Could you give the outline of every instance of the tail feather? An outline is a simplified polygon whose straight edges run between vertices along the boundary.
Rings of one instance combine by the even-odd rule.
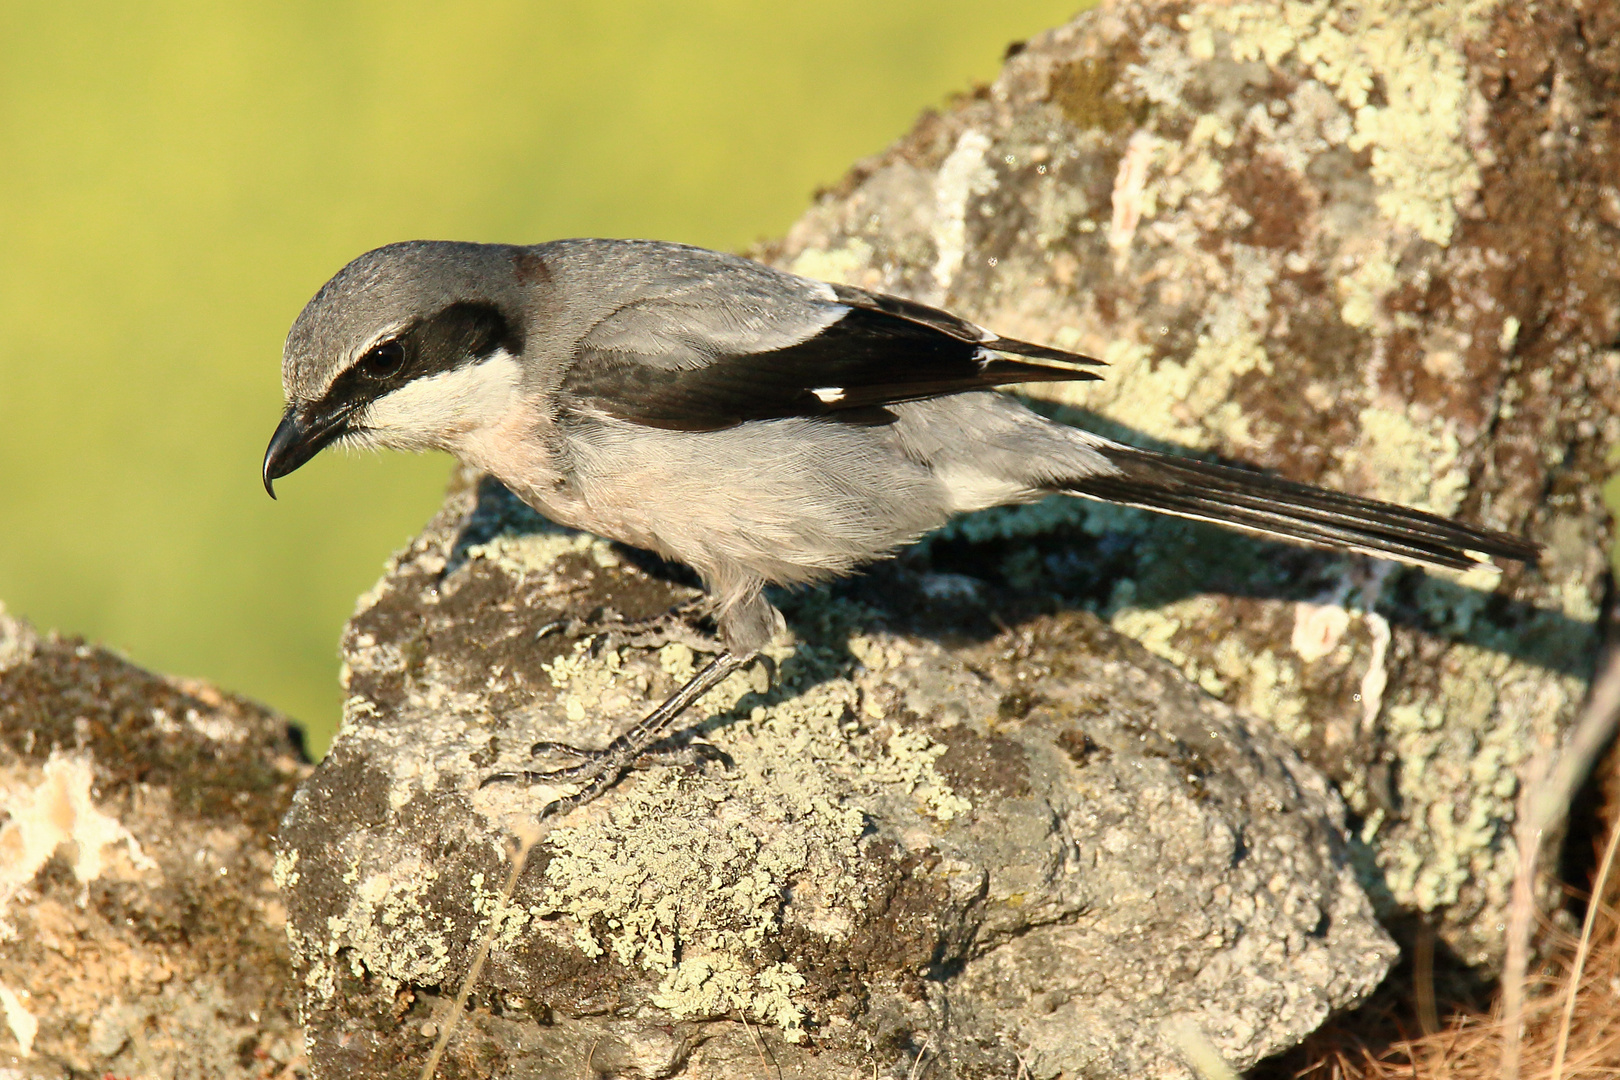
[[[1313,545],[1339,548],[1407,561],[1465,570],[1496,557],[1535,563],[1541,547],[1533,542],[1504,532],[1470,526],[1417,510],[1309,486],[1265,474],[1123,446],[1098,447],[1117,472],[1087,476],[1054,485],[1070,493],[1217,523]]]

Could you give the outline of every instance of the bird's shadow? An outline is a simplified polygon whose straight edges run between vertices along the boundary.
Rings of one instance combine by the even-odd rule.
[[[1597,639],[1595,626],[1487,586],[1483,588],[1419,568],[1267,539],[1205,523],[1058,494],[1033,505],[997,508],[962,516],[892,559],[815,590],[776,590],[772,596],[790,620],[819,590],[853,598],[898,616],[909,630],[931,637],[981,640],[1043,612],[1084,607],[1105,617],[1123,608],[1150,610],[1202,595],[1292,602],[1358,602],[1359,593],[1344,582],[1381,580],[1372,592],[1375,610],[1392,624],[1441,640],[1464,643],[1564,675],[1589,678]],[[480,480],[473,509],[461,524],[442,575],[448,578],[466,561],[468,549],[501,535],[560,530],[487,475]],[[1157,440],[1093,414],[1030,400],[1040,412],[1140,447],[1194,456],[1188,448]],[[702,585],[689,567],[616,543],[620,557],[651,577],[689,588]],[[955,582],[977,597],[973,605],[939,601]]]

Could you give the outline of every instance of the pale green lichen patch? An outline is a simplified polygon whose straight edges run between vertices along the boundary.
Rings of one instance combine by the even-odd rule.
[[[947,822],[973,809],[970,801],[955,794],[933,767],[947,748],[931,739],[926,732],[910,729],[893,732],[883,744],[883,754],[862,764],[862,773],[881,783],[897,785],[915,796],[928,816],[942,822]]]
[[[1442,684],[1447,707],[1401,703],[1388,708],[1384,718],[1391,741],[1400,757],[1404,819],[1425,834],[1423,844],[1383,844],[1377,858],[1388,891],[1398,900],[1428,912],[1456,903],[1464,886],[1473,880],[1488,888],[1503,885],[1498,851],[1507,841],[1502,824],[1512,819],[1517,767],[1533,748],[1531,732],[1541,727],[1532,716],[1521,719],[1502,715],[1499,697],[1512,694],[1514,670],[1508,658],[1466,646],[1456,646],[1448,656]],[[1463,805],[1450,794],[1456,790],[1470,790],[1473,796]]]
[[[879,634],[848,638],[850,650],[803,642],[772,647],[785,690],[773,696],[755,672],[738,673],[714,690],[700,707],[712,717],[702,729],[732,760],[729,770],[686,776],[665,768],[636,773],[607,798],[561,820],[546,836],[545,888],[523,918],[545,916],[562,941],[590,956],[604,955],[658,977],[656,1003],[682,1019],[738,1012],[782,1027],[790,1039],[798,1039],[804,1008],[792,998],[804,980],[791,963],[766,960],[760,952],[789,922],[828,938],[847,934],[865,901],[862,849],[866,799],[898,801],[921,819],[945,823],[971,809],[934,768],[945,748],[924,731],[878,720],[862,706],[906,679],[910,654]],[[656,667],[667,680],[679,679],[693,667],[691,649],[671,644],[654,653],[601,651],[585,640],[547,668],[561,694],[594,699],[637,669]],[[860,619],[859,606],[817,597],[800,621],[836,630]],[[489,807],[504,806],[503,796],[488,795]]]
[[[955,147],[940,168],[935,183],[936,210],[932,236],[937,254],[932,274],[941,296],[948,290],[962,264],[965,253],[967,229],[966,216],[970,199],[990,192],[996,187],[996,176],[986,162],[985,156],[992,143],[984,133],[969,129],[961,134]]]
[[[568,720],[573,723],[582,722],[591,711],[616,712],[632,704],[625,691],[623,672],[623,654],[616,648],[605,648],[593,651],[595,637],[587,637],[575,642],[571,651],[542,666],[554,687],[562,691],[558,699]]]
[[[853,238],[841,246],[830,250],[807,248],[796,257],[791,267],[792,272],[815,279],[843,284],[859,285],[862,276],[871,264],[874,252],[870,244],[859,238]]]
[[[1406,907],[1435,912],[1457,904],[1467,889],[1493,904],[1502,903],[1510,889],[1513,868],[1511,828],[1520,767],[1538,746],[1539,733],[1554,731],[1559,716],[1580,692],[1580,681],[1567,677],[1554,678],[1487,649],[1458,644],[1445,657],[1438,696],[1427,702],[1402,701],[1388,707],[1382,714],[1388,741],[1398,758],[1402,805],[1398,821],[1369,805],[1366,793],[1356,788],[1344,791],[1351,808],[1368,816],[1363,839],[1369,843],[1381,832],[1376,850],[1375,891]],[[1486,954],[1480,951],[1463,959],[1478,963]],[[1470,791],[1469,799],[1458,800],[1456,791]]]
[[[334,968],[342,958],[355,976],[373,975],[394,989],[403,984],[438,985],[448,976],[452,944],[464,937],[428,913],[424,897],[438,876],[438,870],[418,859],[403,859],[384,872],[361,873],[362,861],[354,858],[344,880],[352,880],[346,909],[339,915],[328,916],[324,938],[328,953],[309,973],[312,987],[332,993]]]
[[[1399,282],[1396,268],[1386,252],[1381,249],[1362,252],[1355,266],[1336,279],[1335,287],[1341,301],[1340,316],[1348,326],[1364,329],[1378,328],[1383,320],[1383,301]]]
[[[1109,619],[1113,628],[1141,642],[1149,651],[1169,661],[1206,691],[1266,721],[1297,745],[1305,745],[1313,730],[1299,683],[1299,661],[1251,643],[1237,633],[1224,633],[1211,654],[1204,647],[1196,651],[1206,654],[1203,660],[1177,642],[1186,639],[1203,642],[1211,628],[1220,624],[1221,604],[1211,596],[1196,596],[1154,607],[1133,607],[1134,587],[1117,588]]]
[[[1450,423],[1438,417],[1423,419],[1413,410],[1401,411],[1374,406],[1362,410],[1360,417],[1362,437],[1360,456],[1370,495],[1444,515],[1454,513],[1466,492],[1468,481],[1466,469],[1462,466],[1459,440]]]
[[[1171,662],[1210,693],[1220,695],[1226,688],[1225,682],[1213,668],[1196,662],[1190,655],[1175,645],[1175,639],[1187,623],[1200,622],[1214,616],[1219,611],[1214,600],[1203,595],[1153,608],[1138,608],[1122,604],[1113,611],[1110,621],[1114,628],[1138,640],[1151,652]],[[1116,588],[1116,596],[1122,592]]]
[[[529,532],[500,534],[486,542],[469,546],[465,552],[466,558],[488,560],[516,578],[550,571],[559,559],[570,553],[586,553],[598,567],[617,566],[619,561],[608,542],[588,534],[553,527]]]
[[[677,1015],[694,1016],[718,1016],[740,1011],[780,1027],[787,1042],[797,1043],[803,1040],[803,1009],[794,1003],[793,994],[805,986],[806,980],[791,963],[775,963],[761,970],[752,970],[726,954],[700,954],[687,958],[668,975],[652,997],[653,1003]]]
[[[1354,115],[1354,125],[1345,142],[1351,150],[1370,150],[1372,175],[1381,187],[1376,201],[1383,215],[1436,245],[1450,244],[1459,205],[1480,187],[1479,169],[1464,137],[1470,93],[1463,43],[1482,32],[1484,18],[1497,6],[1494,0],[1452,0],[1419,5],[1396,0],[1371,0],[1348,10],[1327,0],[1291,0],[1281,4],[1267,2],[1198,5],[1180,18],[1192,55],[1207,60],[1217,56],[1223,44],[1238,62],[1261,60],[1274,68],[1291,57],[1335,93]]]
[[[1264,344],[1263,331],[1271,302],[1270,284],[1276,273],[1267,258],[1254,250],[1235,245],[1229,265],[1218,272],[1218,281],[1192,351],[1184,360],[1156,358],[1147,346],[1125,338],[1114,339],[1103,354],[1110,367],[1107,378],[1099,382],[1066,384],[1042,394],[1048,399],[1099,411],[1118,418],[1129,418],[1134,430],[1154,438],[1202,448],[1224,445],[1246,446],[1254,441],[1246,414],[1230,396],[1237,380],[1252,372],[1268,373],[1273,369]]]
[[[299,860],[299,853],[295,850],[287,850],[277,849],[272,871],[272,879],[278,890],[285,893],[297,887],[300,877],[296,868]]]
[[[667,773],[626,792],[590,823],[558,827],[550,835],[543,908],[567,917],[573,943],[589,956],[607,952],[621,963],[659,976],[659,1003],[681,1019],[739,1011],[797,1032],[801,1010],[789,999],[783,965],[761,962],[760,949],[780,931],[785,895],[793,882],[805,876],[839,880],[858,855],[855,843],[861,828],[860,814],[822,797],[796,800],[808,819],[749,800],[731,799],[718,787],[685,788]]]

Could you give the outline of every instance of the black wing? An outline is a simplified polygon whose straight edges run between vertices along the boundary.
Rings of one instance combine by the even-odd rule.
[[[838,306],[847,309],[809,336],[790,345],[758,352],[713,351],[693,326],[672,327],[660,334],[638,327],[638,337],[667,337],[674,351],[698,359],[682,364],[621,349],[591,348],[588,341],[563,382],[562,393],[580,405],[649,426],[679,430],[716,430],[747,421],[793,416],[830,417],[863,424],[890,420],[884,405],[1022,382],[1098,379],[1083,366],[1103,364],[1099,360],[997,336],[945,312],[902,299],[834,285]],[[618,313],[619,318],[668,319],[668,309]],[[815,314],[823,321],[839,309],[828,304]]]

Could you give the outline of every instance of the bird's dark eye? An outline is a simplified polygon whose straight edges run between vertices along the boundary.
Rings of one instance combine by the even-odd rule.
[[[362,357],[357,365],[362,374],[370,378],[379,380],[388,378],[398,373],[404,365],[405,351],[403,345],[396,340],[382,343],[367,351]]]

